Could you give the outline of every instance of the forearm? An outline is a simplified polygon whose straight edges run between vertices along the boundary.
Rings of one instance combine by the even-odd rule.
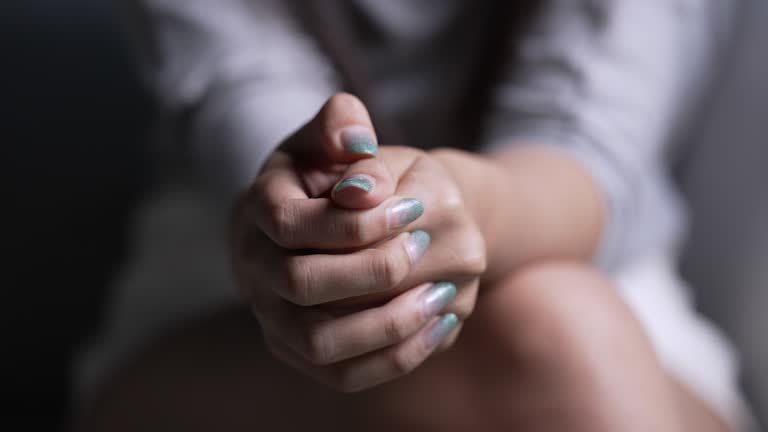
[[[448,169],[461,190],[466,204],[483,234],[486,244],[488,267],[485,279],[494,280],[528,262],[544,259],[562,259],[591,260],[597,248],[605,217],[605,206],[595,183],[580,163],[563,153],[551,148],[532,146],[518,146],[489,157],[448,149],[433,150],[433,155]]]
[[[705,86],[728,26],[727,18],[735,3],[700,0],[606,1],[589,8],[587,0],[553,0],[546,3],[526,34],[515,46],[489,100],[491,104],[480,141],[485,149],[509,149],[522,143],[538,143],[576,161],[596,184],[605,214],[598,230],[601,242],[593,260],[602,271],[612,273],[632,261],[648,254],[676,250],[684,229],[684,211],[668,174],[669,162],[675,155],[676,134],[683,130]],[[524,214],[539,213],[535,209],[546,205],[564,218],[553,227],[542,221],[530,226],[521,241],[557,239],[569,257],[585,251],[582,243],[578,248],[559,231],[564,228],[572,230],[571,236],[583,234],[583,206],[590,194],[582,194],[580,176],[572,177],[568,169],[557,168],[555,177],[548,177],[547,169],[528,178],[545,177],[529,188],[547,203],[523,201],[534,207],[518,210]],[[552,248],[546,240],[534,256],[562,256],[560,248]],[[538,170],[539,159],[528,168],[514,163],[515,177],[525,176],[528,169]],[[550,187],[564,182],[564,194]],[[516,247],[527,249],[532,246],[527,243]],[[544,215],[547,222],[557,215]]]

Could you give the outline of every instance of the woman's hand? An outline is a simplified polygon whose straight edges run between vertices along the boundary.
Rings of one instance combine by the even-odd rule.
[[[332,97],[317,117],[278,150],[235,210],[233,228],[233,264],[239,284],[261,324],[268,345],[276,356],[319,380],[348,392],[363,389],[392,379],[412,370],[439,346],[446,347],[453,343],[463,320],[471,313],[485,264],[485,243],[452,177],[433,156],[411,148],[384,147],[375,159],[364,157],[372,155],[373,131],[363,105],[350,95]],[[367,153],[353,154],[346,150],[367,149]]]

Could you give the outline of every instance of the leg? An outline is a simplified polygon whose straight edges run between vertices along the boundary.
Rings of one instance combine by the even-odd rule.
[[[245,313],[223,316],[160,343],[119,375],[95,406],[90,419],[92,430],[304,430],[409,430],[462,431],[473,430],[578,431],[644,431],[648,430],[717,432],[726,431],[718,419],[660,368],[644,335],[610,284],[592,271],[572,264],[543,264],[530,267],[486,289],[455,348],[433,358],[408,377],[356,395],[340,395],[309,382],[265,356],[253,341],[258,330]]]
[[[721,420],[684,387],[662,370],[641,328],[619,297],[611,283],[592,270],[577,264],[538,264],[515,274],[486,291],[477,311],[479,319],[470,321],[463,339],[470,352],[479,353],[485,348],[486,354],[481,357],[486,366],[475,370],[495,371],[485,378],[488,400],[505,401],[492,410],[499,416],[496,423],[513,425],[522,430],[642,431],[646,430],[727,431]],[[499,344],[488,352],[487,340],[497,340]]]

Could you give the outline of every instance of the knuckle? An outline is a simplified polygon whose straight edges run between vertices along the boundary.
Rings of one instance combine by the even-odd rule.
[[[272,205],[269,210],[270,225],[272,229],[273,236],[273,240],[281,246],[291,248],[293,240],[297,217],[295,208],[291,203],[289,199],[285,201]]]
[[[436,199],[435,205],[439,210],[439,211],[449,215],[459,215],[465,212],[464,203],[461,192],[459,190],[455,185],[451,184],[449,185],[445,185],[441,188],[441,192]]]
[[[487,267],[487,261],[485,255],[482,253],[472,253],[466,252],[463,258],[463,273],[474,276],[480,275],[484,273]]]
[[[393,350],[390,356],[389,361],[394,372],[399,376],[407,374],[414,370],[422,361],[424,355],[421,350],[417,351],[416,350],[412,351],[405,350],[399,349],[401,350]]]
[[[407,323],[402,319],[393,315],[386,319],[383,324],[383,333],[388,344],[394,344],[404,339],[408,336],[407,327]]]
[[[362,232],[363,228],[361,224],[358,224],[356,220],[352,219],[353,220],[347,220],[340,223],[340,230],[343,236],[348,239],[355,242],[359,240],[362,236]]]
[[[353,217],[340,222],[339,229],[341,236],[354,245],[362,245],[370,243],[370,238],[369,229],[367,229],[367,224],[363,223],[358,217]]]
[[[308,361],[315,365],[327,365],[333,362],[334,352],[335,354],[334,340],[333,336],[324,327],[315,325],[308,328],[305,337],[305,356]]]
[[[397,285],[407,276],[408,270],[408,266],[393,254],[389,254],[384,251],[378,250],[373,254],[371,261],[371,272],[375,282],[378,287],[383,287],[390,288]]]
[[[280,288],[284,297],[289,301],[295,304],[303,306],[308,306],[312,305],[311,290],[311,284],[312,278],[310,268],[307,264],[305,257],[291,257],[286,260],[285,267],[285,281]]]
[[[459,190],[455,186],[453,187],[446,188],[447,192],[443,195],[442,204],[445,209],[449,211],[456,212],[465,211],[463,198]]]
[[[471,276],[477,276],[483,274],[487,267],[487,258],[485,252],[485,243],[481,234],[473,229],[464,233],[459,242],[457,250],[460,251],[459,266],[461,273]]]

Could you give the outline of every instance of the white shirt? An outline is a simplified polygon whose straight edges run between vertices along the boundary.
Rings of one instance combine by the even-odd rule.
[[[581,161],[602,188],[609,216],[598,258],[602,267],[610,272],[639,257],[677,247],[684,230],[684,211],[667,172],[674,155],[670,144],[698,99],[733,7],[732,0],[543,0],[521,34],[513,34],[520,25],[504,7],[506,2],[455,0],[357,0],[342,2],[315,0],[141,0],[146,74],[167,111],[184,120],[184,136],[198,159],[228,192],[245,187],[255,176],[262,162],[284,137],[310,119],[328,97],[348,82],[356,82],[377,126],[387,124],[398,142],[425,148],[450,144],[480,151],[520,143],[538,143],[560,149]],[[482,126],[472,142],[452,142],[452,137],[465,137],[466,101],[486,84],[491,92],[476,121]],[[500,68],[492,81],[480,73],[494,59]]]

